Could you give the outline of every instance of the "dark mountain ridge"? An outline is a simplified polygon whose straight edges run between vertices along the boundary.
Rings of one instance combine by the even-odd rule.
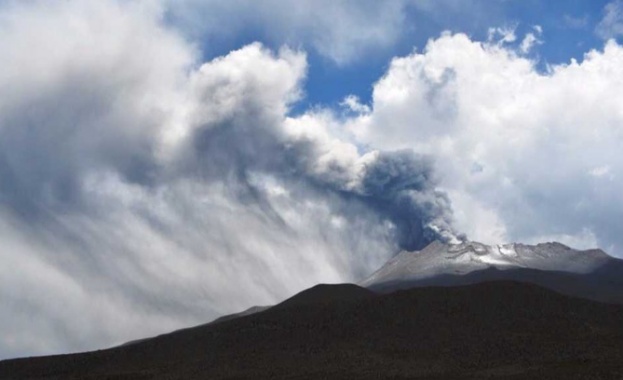
[[[601,303],[570,297],[531,284],[503,281],[456,287],[437,287],[402,290],[387,294],[376,294],[354,285],[321,285],[303,292],[268,310],[237,318],[191,328],[111,349],[78,354],[0,361],[0,379],[7,379],[323,379],[407,379],[491,378],[520,379],[619,379],[623,377],[623,306]]]

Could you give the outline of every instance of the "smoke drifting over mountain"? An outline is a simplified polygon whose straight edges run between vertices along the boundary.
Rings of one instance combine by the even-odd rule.
[[[335,65],[331,75],[357,79],[359,71],[340,71],[410,38],[411,12],[440,16],[445,8],[464,19],[463,7],[478,14],[494,5],[487,1],[457,5],[455,1],[413,2],[338,1],[318,7],[316,0],[299,2],[304,12],[293,14],[279,2],[227,2],[186,0],[172,11],[181,2],[98,0],[52,2],[31,0],[0,2],[0,322],[0,358],[98,348],[195,324],[258,304],[270,304],[317,283],[356,281],[364,278],[400,249],[419,249],[432,240],[455,241],[464,237],[488,243],[560,241],[575,248],[601,247],[610,254],[621,256],[623,112],[623,47],[613,40],[565,64],[551,65],[539,60],[537,50],[549,43],[546,27],[531,26],[522,38],[520,29],[493,27],[483,41],[445,31],[409,54],[389,59],[384,73],[371,80],[372,98],[365,105],[353,94],[334,104],[306,106],[303,100],[309,61]],[[214,40],[253,41],[255,31],[262,41],[279,47],[271,49],[259,43],[240,43],[234,49],[208,45]]]
[[[255,43],[199,66],[194,49],[161,23],[160,8],[144,4],[107,2],[13,5],[2,12],[3,33],[0,42],[4,57],[0,77],[0,239],[2,243],[0,277],[1,357],[91,349],[196,323],[258,303],[270,303],[320,281],[351,281],[367,274],[400,248],[417,249],[436,239],[454,239],[450,201],[437,189],[432,161],[409,150],[383,152],[354,144],[330,112],[318,110],[294,117],[288,115],[290,107],[300,96],[307,68],[305,53],[284,48],[276,54]]]

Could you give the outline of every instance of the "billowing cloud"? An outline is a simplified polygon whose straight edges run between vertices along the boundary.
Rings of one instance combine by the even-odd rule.
[[[435,186],[437,179],[431,159],[408,149],[381,151],[355,144],[338,115],[318,109],[296,117],[288,116],[291,105],[299,98],[307,70],[305,53],[285,47],[274,53],[256,42],[202,64],[194,47],[166,24],[165,9],[153,2],[121,2],[107,1],[10,3],[1,9],[0,67],[0,275],[0,357],[92,349],[206,321],[218,315],[256,304],[270,304],[317,282],[353,281],[368,274],[400,248],[419,248],[434,239],[455,239],[449,198]]]
[[[489,41],[474,41],[465,35],[446,33],[430,42],[424,51],[393,59],[384,76],[376,83],[371,104],[364,104],[355,96],[347,97],[338,111],[317,107],[295,116],[290,111],[302,95],[308,68],[304,49],[312,49],[340,64],[360,59],[364,53],[391,46],[399,37],[406,6],[434,14],[437,2],[365,2],[353,12],[349,2],[300,2],[300,10],[287,9],[276,2],[206,2],[188,12],[162,1],[129,2],[112,0],[51,2],[5,2],[0,9],[0,202],[0,357],[92,349],[197,323],[256,304],[268,304],[318,282],[353,281],[368,274],[399,249],[417,249],[434,239],[455,240],[465,231],[470,238],[487,242],[559,240],[577,247],[596,245],[621,256],[621,182],[623,48],[613,41],[581,60],[540,70],[526,55],[539,40],[540,29],[523,38],[510,29],[493,29]],[[283,48],[272,50],[254,42],[205,62],[189,30],[180,31],[175,19],[194,17],[206,45],[215,33],[253,33]],[[444,6],[459,10],[464,2],[447,0]]]
[[[580,247],[597,245],[614,254],[623,255],[620,216],[623,212],[623,203],[618,189],[623,185],[623,163],[618,152],[623,148],[623,105],[620,93],[623,83],[623,47],[611,41],[601,50],[587,52],[582,61],[549,67],[545,73],[532,61],[513,48],[495,41],[482,42],[471,40],[466,34],[446,34],[429,42],[424,51],[393,60],[385,76],[375,85],[371,111],[347,122],[361,143],[369,143],[385,149],[414,148],[416,152],[433,157],[442,186],[449,193],[460,229],[473,239],[490,242],[559,240]]]

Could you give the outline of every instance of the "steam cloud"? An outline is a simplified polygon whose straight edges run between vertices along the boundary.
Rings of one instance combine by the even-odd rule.
[[[400,249],[418,249],[434,239],[461,240],[453,225],[476,240],[490,243],[559,241],[578,248],[600,247],[621,257],[622,171],[623,47],[612,39],[579,60],[540,69],[532,51],[547,43],[547,34],[535,26],[522,39],[513,29],[493,28],[487,41],[475,41],[464,34],[443,33],[420,51],[392,59],[384,76],[374,84],[371,104],[361,104],[354,95],[344,98],[345,111],[314,108],[296,116],[291,110],[301,97],[307,71],[306,53],[286,48],[274,52],[255,42],[217,58],[206,59],[170,25],[171,19],[193,17],[195,0],[184,1],[183,14],[165,14],[168,0],[144,1],[93,0],[53,2],[2,2],[0,15],[0,261],[0,358],[93,349],[208,321],[218,315],[277,301],[316,283],[354,281],[370,273]],[[398,41],[406,5],[365,2],[359,12],[347,12],[355,2],[339,1],[330,12],[301,13],[302,29],[281,9],[267,40],[296,42],[337,64],[348,64],[366,52],[390,47]],[[220,2],[206,2],[201,14],[228,21],[244,1],[214,9]],[[231,30],[250,31],[272,23],[273,12],[265,11],[248,30],[246,20],[255,15],[256,4]],[[598,33],[616,24],[616,2],[606,8]],[[219,21],[196,33],[216,33],[224,25]],[[434,14],[437,6],[418,2],[414,7]],[[375,30],[372,41],[363,31]]]
[[[0,357],[92,349],[197,323],[256,304],[269,304],[320,281],[353,281],[369,273],[399,249],[418,249],[434,239],[454,239],[450,201],[437,189],[432,162],[408,150],[383,152],[355,145],[329,111],[316,110],[297,117],[288,116],[290,106],[299,98],[306,71],[305,54],[284,48],[276,54],[255,43],[199,66],[193,48],[161,23],[162,11],[150,4],[105,2],[10,5],[1,14],[4,30],[0,43],[4,58],[0,78],[0,258],[3,264],[0,273]]]

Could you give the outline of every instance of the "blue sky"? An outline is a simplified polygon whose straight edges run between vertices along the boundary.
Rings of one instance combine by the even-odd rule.
[[[0,2],[0,319],[0,358],[95,349],[195,324],[258,304],[271,304],[319,282],[358,282],[401,250],[416,250],[435,240],[455,242],[465,238],[491,244],[557,241],[579,249],[599,247],[612,255],[623,258],[623,157],[623,1],[399,0],[230,0],[16,0]]]
[[[309,41],[295,39],[291,47],[304,49],[308,53],[309,71],[305,86],[306,96],[296,108],[297,112],[317,104],[334,106],[349,94],[357,95],[363,102],[369,102],[372,91],[372,85],[385,71],[392,57],[407,55],[415,49],[422,50],[430,38],[435,38],[445,31],[464,33],[477,40],[486,40],[490,27],[513,28],[519,36],[528,33],[536,24],[544,29],[540,39],[543,43],[535,47],[530,56],[541,65],[567,63],[573,58],[580,61],[589,49],[600,49],[605,40],[596,30],[605,13],[606,0],[589,1],[585,0],[553,1],[530,0],[526,1],[495,1],[477,0],[463,2],[441,1],[430,9],[425,9],[406,3],[404,11],[404,18],[399,35],[385,46],[375,49],[372,54],[345,64],[340,64],[309,46]],[[274,49],[278,49],[285,41],[267,34],[263,26],[244,28],[234,35],[212,35],[199,37],[199,43],[204,59],[213,58],[255,41],[259,41]],[[172,24],[187,22],[184,18],[171,17]],[[619,34],[611,38],[622,38]]]
[[[372,89],[370,85],[386,70],[388,62],[392,57],[406,55],[414,49],[423,50],[429,38],[437,38],[444,30],[465,33],[479,40],[485,40],[490,27],[514,27],[519,35],[526,33],[535,25],[540,25],[544,31],[541,38],[544,43],[533,50],[532,56],[542,64],[552,64],[567,63],[573,58],[580,61],[588,50],[603,47],[604,40],[593,32],[603,17],[604,7],[609,1],[587,1],[583,0],[563,1],[532,1],[481,1],[479,7],[485,10],[480,15],[474,11],[456,12],[432,17],[428,14],[421,15],[417,10],[412,10],[408,13],[407,30],[389,51],[384,51],[368,60],[364,60],[345,67],[338,67],[334,63],[314,54],[310,54],[310,71],[307,86],[307,101],[312,104],[320,103],[329,104],[338,102],[345,96],[352,93],[369,102]]]

